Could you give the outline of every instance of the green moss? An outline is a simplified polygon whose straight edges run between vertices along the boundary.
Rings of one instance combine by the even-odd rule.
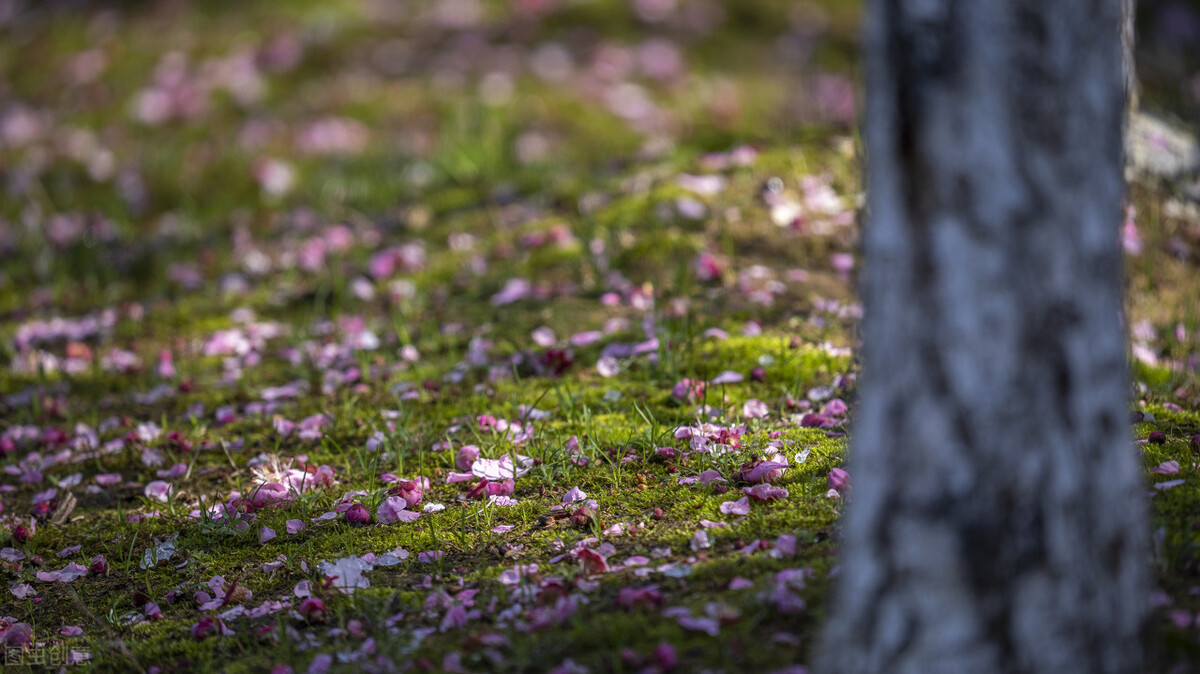
[[[353,654],[365,643],[348,632],[356,620],[384,657],[437,669],[454,653],[469,671],[548,671],[570,658],[597,671],[637,671],[660,642],[675,645],[684,671],[762,671],[806,660],[822,617],[843,502],[825,496],[827,472],[845,460],[847,439],[797,425],[809,393],[855,368],[842,349],[856,340],[855,319],[819,309],[818,298],[854,302],[853,288],[830,268],[830,253],[855,251],[856,226],[821,235],[774,225],[761,191],[778,177],[788,198],[801,198],[803,176],[824,175],[848,205],[861,189],[859,159],[845,127],[798,123],[797,72],[778,58],[793,7],[775,0],[722,2],[726,22],[693,34],[674,20],[651,26],[627,2],[560,3],[538,20],[515,19],[508,0],[484,0],[479,30],[447,31],[429,22],[440,6],[423,0],[397,20],[351,2],[233,3],[223,1],[156,8],[118,3],[113,10],[31,13],[14,39],[0,39],[0,75],[14,104],[53,114],[54,135],[35,147],[0,147],[0,164],[16,167],[0,215],[16,238],[0,235],[0,389],[5,395],[44,387],[27,405],[0,408],[0,430],[21,424],[64,428],[123,419],[99,439],[111,443],[149,420],[191,445],[154,442],[163,465],[146,465],[140,445],[46,468],[44,483],[18,482],[3,495],[6,512],[25,518],[33,496],[56,484],[80,498],[74,514],[62,525],[43,523],[23,550],[47,569],[105,554],[109,572],[67,584],[34,582],[41,602],[6,602],[4,613],[35,624],[39,639],[66,625],[83,626],[96,671],[263,671],[282,661],[302,672],[317,653]],[[1185,481],[1172,489],[1151,489],[1160,584],[1185,610],[1200,610],[1190,590],[1200,563],[1200,497],[1189,436],[1200,432],[1187,339],[1174,339],[1160,352],[1162,367],[1133,364],[1154,421],[1135,426],[1138,440],[1165,431],[1164,444],[1138,444],[1146,469],[1176,460],[1179,474],[1148,474],[1148,482]],[[611,113],[606,85],[589,92],[518,71],[509,102],[482,102],[479,78],[551,40],[572,47],[581,82],[596,47],[638,47],[659,29],[681,47],[689,72],[673,85],[631,76],[656,106],[660,128],[648,136]],[[149,126],[132,121],[130,107],[171,51],[184,54],[191,69],[289,37],[300,39],[301,57],[290,72],[263,72],[263,98],[240,103],[218,86],[203,117]],[[116,345],[140,356],[143,371],[17,374],[12,367],[18,326],[38,317],[89,315],[106,307],[122,315],[109,337],[85,340],[99,355]],[[1132,192],[1149,246],[1130,283],[1130,321],[1149,317],[1163,333],[1197,326],[1193,269],[1155,253],[1184,231],[1160,214],[1164,194],[1139,187]],[[267,453],[335,467],[339,484],[260,511],[245,527],[189,516],[198,497],[209,507],[253,486],[248,461]],[[291,598],[298,582],[309,581],[330,607],[326,624],[313,624],[291,611],[228,621],[235,634],[196,641],[188,631],[202,616],[194,597],[216,575],[253,591],[248,607]],[[479,445],[487,458],[517,451],[538,460],[506,508],[463,499],[465,486],[446,483],[455,455],[441,443]],[[312,521],[350,493],[373,508],[384,497],[383,473],[430,479],[425,499],[446,509],[391,526]],[[516,599],[500,575],[520,563],[582,589],[579,607],[532,629],[496,617]],[[779,452],[795,463],[778,482],[790,495],[738,517],[719,510],[743,485],[678,484],[711,468],[732,479],[746,460]],[[258,366],[203,353],[204,342],[244,307],[291,330],[263,347]],[[829,28],[814,46],[812,61],[835,73],[854,74],[858,13],[854,4],[820,0]],[[371,132],[365,151],[347,156],[301,155],[294,142],[307,123],[329,117],[351,117]],[[713,639],[651,609],[619,606],[621,589],[653,585],[674,605],[701,615],[712,602],[738,612]],[[399,549],[410,554],[398,564],[369,571],[370,587],[347,596],[323,588],[319,562]],[[73,132],[66,125],[92,131],[120,169],[137,170],[145,199],[127,199],[127,175],[98,181],[63,149]],[[321,325],[362,316],[381,344],[332,361],[335,371],[358,369],[361,380],[325,393],[326,358],[346,336]],[[737,453],[695,453],[674,431],[708,413],[719,425],[746,426]],[[769,306],[752,303],[739,289],[737,273],[755,264],[807,272]],[[335,222],[382,237],[328,253],[315,270],[287,264]],[[415,242],[426,247],[426,266],[375,281],[367,261],[381,247]],[[109,224],[113,235],[55,244],[37,224],[59,212]],[[650,563],[584,579],[571,548],[593,537],[611,546],[610,565],[645,556]],[[482,615],[445,632],[427,600],[471,588]],[[550,413],[520,446],[473,423],[480,414],[517,421],[528,405]],[[800,613],[782,612],[766,595],[779,571],[810,567]],[[540,375],[531,330],[549,326],[575,362],[556,376]],[[288,161],[297,183],[285,197],[266,196],[253,177],[263,156]],[[310,392],[261,416],[244,413],[265,388],[298,380],[309,383]],[[621,361],[619,375],[605,378],[594,367],[605,348],[658,338],[657,351]],[[178,462],[190,470],[167,504],[148,501],[141,487]],[[67,76],[78,53],[100,48],[109,63],[96,82],[78,87]],[[576,528],[556,507],[574,486],[599,503],[594,519]],[[319,442],[276,433],[275,416],[295,421],[316,413],[330,417]],[[513,277],[528,278],[551,296],[494,307],[490,300]],[[707,381],[730,369],[745,381],[707,387],[701,401],[679,402],[671,391],[682,378]],[[704,156],[746,142],[759,150],[754,165],[710,170]],[[141,570],[146,548],[174,533],[178,552],[168,563]],[[683,173],[722,175],[718,194],[693,195],[676,180]],[[492,62],[455,66],[477,48],[467,35],[511,49]],[[795,535],[797,556],[779,559],[748,545]],[[702,251],[720,255],[729,268],[702,282],[692,264]],[[250,270],[235,240],[279,262],[264,275]],[[573,241],[529,246],[526,237],[562,225]],[[166,383],[153,370],[160,351],[172,351],[180,374]],[[1194,635],[1165,633],[1167,653],[1195,654]],[[194,291],[170,280],[180,263],[198,271],[203,285]],[[705,203],[705,218],[685,220],[675,204],[683,196]],[[486,366],[467,362],[474,337],[493,343]],[[7,583],[33,579],[33,561],[0,570]],[[691,549],[702,519],[727,525],[707,530],[712,547]],[[621,295],[633,287],[654,297],[650,314]],[[744,419],[743,405],[754,398],[769,405],[766,419]],[[518,146],[532,138],[550,149],[544,157],[522,157]],[[412,283],[413,298],[389,298],[392,280]],[[571,334],[603,330],[595,344],[570,345]],[[123,483],[95,490],[94,475],[114,472]],[[234,277],[251,284],[244,294],[217,292]],[[144,598],[160,604],[163,620],[144,620]],[[212,412],[225,405],[241,416],[218,426]],[[553,606],[550,596],[520,598],[524,609]],[[401,52],[407,65],[392,73],[387,55]],[[399,359],[406,344],[420,351],[417,363]],[[286,534],[289,519],[306,521],[303,533]],[[376,431],[386,435],[380,450],[366,449]],[[511,640],[507,646],[487,646],[492,632]],[[600,301],[611,290],[623,297],[617,307]],[[704,336],[709,327],[727,330],[727,340]],[[418,553],[438,550],[443,558],[423,563]],[[369,663],[336,661],[347,672]],[[763,334],[742,336],[751,319]],[[0,459],[11,468],[27,451]],[[262,526],[278,536],[260,544]],[[853,405],[853,389],[834,392]],[[752,586],[730,591],[736,577]]]

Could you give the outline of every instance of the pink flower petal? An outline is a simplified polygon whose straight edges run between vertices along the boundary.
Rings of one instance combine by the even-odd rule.
[[[744,380],[744,376],[737,372],[733,371],[724,371],[712,379],[711,383],[715,385],[738,383],[742,382]]]
[[[755,418],[762,418],[767,416],[769,412],[767,404],[760,400],[752,399],[743,404],[743,417],[752,419]]]
[[[608,572],[608,566],[604,556],[594,550],[585,548],[576,551],[575,555],[579,560],[583,571],[585,575],[590,575]]]
[[[164,503],[168,502],[170,496],[173,490],[173,486],[171,484],[161,480],[156,480],[147,484],[144,489],[144,493],[146,497],[159,502]]]
[[[750,497],[760,501],[766,501],[782,499],[786,498],[790,494],[786,488],[779,487],[766,483],[762,483],[752,487],[742,488],[743,493]]]
[[[81,545],[74,545],[63,549],[56,554],[57,557],[64,557],[69,556],[78,552],[81,550]]]
[[[1150,472],[1157,474],[1170,475],[1180,473],[1180,466],[1177,460],[1169,460],[1150,470]]]
[[[764,461],[755,462],[748,466],[743,466],[743,470],[740,474],[741,479],[752,484],[768,482],[778,479],[782,474],[783,470],[790,466],[785,462],[764,460]]]
[[[407,503],[405,499],[399,496],[389,496],[381,503],[377,509],[376,517],[379,522],[383,524],[392,524],[398,522],[411,522],[415,520],[419,517],[419,513],[415,511],[411,511],[407,510]]]
[[[748,497],[744,496],[736,501],[728,501],[721,504],[720,511],[725,514],[747,515],[750,511],[749,501]]]
[[[719,621],[713,618],[699,618],[688,615],[678,617],[678,624],[688,630],[704,632],[710,636],[715,637],[719,635]]]

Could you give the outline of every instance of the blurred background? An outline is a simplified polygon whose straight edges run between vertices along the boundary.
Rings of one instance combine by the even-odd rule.
[[[597,294],[606,288],[601,267],[623,269],[630,282],[667,284],[690,274],[686,263],[706,250],[736,267],[824,266],[832,278],[847,276],[853,260],[830,257],[831,250],[853,254],[862,82],[858,65],[859,3],[835,0],[529,0],[59,1],[0,0],[0,315],[8,332],[37,312],[79,314],[129,301],[177,300],[199,294],[185,307],[189,317],[217,315],[233,304],[280,308],[318,296],[332,308],[378,292],[433,296],[431,308],[454,314],[454,297],[489,298],[514,274],[568,281]],[[1195,2],[1141,0],[1137,27],[1143,106],[1187,130],[1200,116],[1200,10]],[[619,228],[592,216],[618,191],[651,193],[663,183],[663,171],[739,147],[718,170],[776,152],[739,193],[755,214],[707,211],[701,184],[662,194],[679,208],[640,202],[608,216]],[[562,253],[577,270],[514,261],[512,247],[531,224],[543,237],[572,237],[591,246]],[[395,265],[416,273],[406,287],[383,284],[394,274],[365,270],[367,286],[353,286],[363,268],[330,263],[411,239],[420,240]],[[821,189],[832,189],[829,214],[841,213],[838,226],[797,227],[785,204],[822,199]],[[1185,227],[1162,234],[1184,253],[1196,250],[1198,234]],[[848,301],[851,294],[830,286],[821,293]],[[453,255],[443,268],[431,251]],[[594,249],[609,243],[603,266]],[[1158,271],[1147,270],[1146,284],[1158,283]],[[746,284],[790,281],[751,277]],[[748,226],[757,218],[783,226]]]
[[[447,210],[538,195],[551,200],[575,200],[601,172],[619,170],[622,163],[679,152],[722,150],[744,143],[798,144],[818,126],[851,131],[859,103],[855,54],[859,17],[855,3],[691,0],[504,0],[273,2],[18,2],[0,1],[0,168],[4,192],[0,236],[8,310],[18,287],[22,304],[110,296],[114,285],[137,284],[145,290],[166,282],[187,287],[220,278],[238,259],[212,254],[237,230],[256,236],[279,217],[369,218],[384,228],[418,224]],[[46,287],[54,280],[82,283],[73,289]]]

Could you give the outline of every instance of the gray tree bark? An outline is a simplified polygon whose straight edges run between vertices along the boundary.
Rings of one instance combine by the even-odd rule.
[[[1136,113],[1138,106],[1138,80],[1136,70],[1135,50],[1136,40],[1135,28],[1136,18],[1136,0],[1122,0],[1122,25],[1121,32],[1123,63],[1127,101],[1127,107],[1130,114]]]
[[[863,241],[864,367],[850,462],[853,490],[846,513],[838,584],[816,665],[818,671],[834,673],[1137,672],[1143,655],[1138,641],[1150,594],[1144,487],[1128,428],[1126,349],[1121,323],[1121,263],[1118,236],[1122,198],[1122,124],[1125,90],[1121,36],[1122,0],[868,0],[866,33],[868,209]]]

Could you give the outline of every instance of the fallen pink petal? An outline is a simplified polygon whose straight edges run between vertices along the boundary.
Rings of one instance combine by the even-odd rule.
[[[405,499],[399,496],[389,496],[379,505],[376,514],[376,519],[382,524],[393,524],[399,522],[411,522],[417,520],[420,514],[418,512],[407,510],[408,503]]]
[[[728,501],[721,504],[720,511],[725,514],[746,515],[750,513],[750,508],[749,499],[744,496],[736,501]]]
[[[1180,471],[1180,466],[1177,460],[1170,460],[1164,462],[1149,471],[1158,474],[1167,475],[1178,474]]]

